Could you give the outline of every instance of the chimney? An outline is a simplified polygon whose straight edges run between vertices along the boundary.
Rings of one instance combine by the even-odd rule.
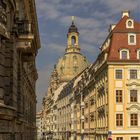
[[[130,11],[126,10],[127,11],[122,11],[122,18],[125,16],[129,17],[130,15]]]
[[[116,26],[116,24],[111,24],[109,28],[109,32],[111,32]]]

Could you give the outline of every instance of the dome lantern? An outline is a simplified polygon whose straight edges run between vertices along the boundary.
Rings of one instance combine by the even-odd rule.
[[[79,37],[79,34],[78,29],[75,25],[74,20],[74,16],[72,19],[72,23],[68,31],[67,38],[67,44],[64,56],[63,56],[59,59],[57,64],[56,67],[60,80],[60,83],[67,82],[69,82],[71,80],[82,71],[88,66],[88,62],[86,58],[85,60],[85,56],[82,55],[80,51],[79,40],[78,41]]]
[[[80,53],[79,40],[79,34],[78,29],[75,25],[74,20],[74,15],[72,18],[72,23],[70,27],[69,28],[67,36],[67,44],[66,53],[75,52]]]

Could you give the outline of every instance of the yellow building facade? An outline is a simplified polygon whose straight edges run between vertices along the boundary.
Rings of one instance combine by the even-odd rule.
[[[109,33],[106,39],[101,47],[101,51],[98,56],[95,62],[89,66],[84,70],[63,86],[57,95],[58,96],[55,101],[55,109],[57,110],[55,122],[56,127],[55,131],[56,132],[52,134],[54,139],[65,140],[140,140],[140,40],[140,24],[130,17],[130,13],[127,11],[123,11],[121,20],[115,25],[111,25],[109,29]]]

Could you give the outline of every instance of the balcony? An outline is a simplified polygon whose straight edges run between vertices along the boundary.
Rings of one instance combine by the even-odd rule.
[[[32,44],[32,40],[34,39],[34,35],[32,34],[31,23],[27,20],[20,20],[22,21],[17,21],[17,25],[16,30],[18,38],[17,44],[17,48],[23,52],[24,53],[29,53],[33,51]]]

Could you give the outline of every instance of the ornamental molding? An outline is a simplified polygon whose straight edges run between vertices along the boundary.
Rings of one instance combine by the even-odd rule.
[[[134,104],[132,106],[131,104],[128,108],[127,106],[127,110],[131,111],[136,110],[140,110],[140,105]]]
[[[130,82],[130,81],[125,85],[130,86],[136,85],[134,86],[140,86],[140,82],[136,80],[137,81]]]

